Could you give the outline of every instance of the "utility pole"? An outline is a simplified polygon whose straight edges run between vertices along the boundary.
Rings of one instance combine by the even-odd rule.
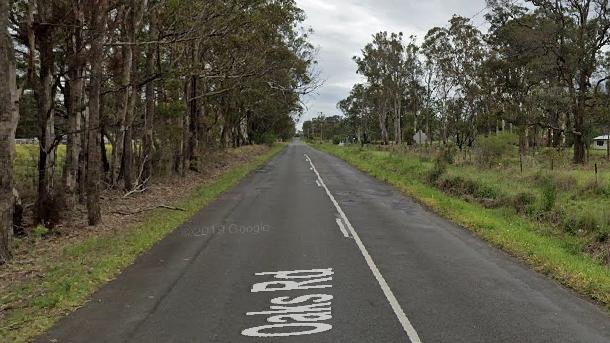
[[[323,140],[323,129],[325,121],[325,117],[323,112],[320,112],[321,123],[320,132],[320,138],[322,142]]]

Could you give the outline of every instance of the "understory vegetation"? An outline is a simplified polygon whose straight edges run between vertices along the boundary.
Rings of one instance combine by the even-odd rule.
[[[421,147],[395,146],[360,147],[355,145],[343,147],[327,144],[315,144],[318,148],[341,158],[362,170],[397,187],[420,202],[532,265],[536,270],[546,273],[568,286],[591,297],[610,308],[610,165],[601,154],[592,154],[590,164],[575,166],[570,162],[570,152],[544,149],[520,159],[515,144],[510,144],[511,137],[505,136],[505,142],[499,143],[484,139],[471,150],[460,151],[450,146]]]

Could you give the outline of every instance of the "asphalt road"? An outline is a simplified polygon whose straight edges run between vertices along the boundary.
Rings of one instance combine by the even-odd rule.
[[[252,174],[142,256],[116,279],[98,291],[86,305],[64,319],[37,341],[44,342],[433,342],[610,342],[610,317],[601,309],[476,238],[466,231],[431,213],[389,186],[359,172],[338,159],[296,142],[264,167]]]

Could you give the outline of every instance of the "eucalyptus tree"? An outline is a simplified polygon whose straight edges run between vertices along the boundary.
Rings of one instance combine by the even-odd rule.
[[[373,42],[366,45],[362,51],[362,57],[356,57],[353,58],[357,65],[357,72],[366,78],[368,85],[369,93],[373,97],[374,108],[377,115],[381,134],[381,142],[386,145],[389,143],[389,138],[387,126],[387,116],[389,108],[390,91],[387,87],[387,79],[385,73],[389,68],[385,65],[384,54],[384,49],[388,42],[388,36],[386,31],[373,35]]]
[[[598,68],[600,52],[607,47],[610,42],[610,7],[607,0],[528,0],[531,4],[551,19],[555,25],[553,39],[547,48],[554,57],[563,83],[568,90],[573,121],[571,131],[574,137],[574,151],[573,162],[580,163],[585,163],[585,124],[588,108],[591,104],[591,97],[592,83],[603,83],[607,78],[594,79],[595,73]]]
[[[455,15],[450,19],[448,27],[436,27],[429,30],[425,37],[422,46],[422,51],[426,59],[428,78],[428,94],[435,93],[438,101],[441,121],[443,126],[442,133],[443,141],[446,141],[451,133],[454,135],[456,143],[461,147],[465,144],[471,144],[477,135],[476,124],[478,108],[477,104],[480,91],[478,82],[479,70],[483,63],[486,53],[481,32],[471,23],[470,19]]]
[[[402,117],[405,99],[409,93],[412,97],[414,93],[409,91],[417,82],[419,67],[419,62],[417,54],[417,47],[413,41],[405,47],[402,33],[393,33],[381,32],[373,35],[373,41],[365,46],[361,56],[354,57],[359,73],[365,76],[370,94],[375,98],[375,110],[378,116],[383,144],[388,144],[389,136],[387,127],[388,121],[387,115],[391,112],[394,125],[394,139],[396,144],[400,144],[402,140]]]
[[[491,25],[488,40],[493,56],[487,66],[495,78],[496,85],[500,88],[502,95],[499,99],[502,104],[502,115],[504,119],[517,126],[518,130],[520,152],[521,156],[527,153],[529,144],[529,128],[533,121],[532,117],[535,107],[533,101],[533,94],[537,87],[542,84],[547,75],[549,64],[544,62],[544,43],[540,35],[532,32],[541,30],[540,19],[536,14],[529,13],[525,7],[517,6],[508,2],[496,3],[491,12],[487,17]]]
[[[462,105],[455,107],[452,118],[452,127],[459,128],[455,132],[456,142],[460,148],[465,144],[471,145],[477,136],[476,123],[478,112],[477,104],[479,91],[478,75],[486,54],[481,32],[470,22],[470,19],[458,16],[454,16],[449,20],[448,35],[450,40],[451,48],[449,51],[451,62],[449,77],[454,80],[455,88],[454,98]]]
[[[119,92],[117,101],[118,131],[114,141],[112,170],[110,178],[112,184],[118,184],[120,176],[123,180],[123,188],[129,191],[133,188],[132,145],[132,139],[134,115],[136,99],[139,95],[139,89],[135,86],[138,72],[138,64],[140,60],[141,50],[137,48],[137,36],[142,29],[143,25],[142,21],[144,12],[147,8],[147,0],[130,0],[122,3],[118,9],[118,13],[116,17],[120,40],[120,49],[116,49],[120,56],[120,75],[118,85]],[[154,60],[154,56],[149,58]]]
[[[437,112],[441,126],[441,136],[444,143],[446,143],[448,138],[448,116],[447,118],[448,101],[456,85],[453,79],[448,76],[451,74],[452,62],[451,55],[449,54],[451,47],[448,30],[443,27],[436,27],[429,30],[425,35],[421,50],[425,58],[425,68],[426,102],[429,107],[429,111]]]
[[[60,7],[54,1],[36,0],[17,0],[11,5],[18,10],[11,12],[10,26],[18,43],[26,48],[25,55],[27,86],[33,92],[36,103],[39,146],[37,196],[35,208],[38,221],[44,222],[48,219],[47,208],[52,201],[53,171],[55,167],[55,153],[58,142],[55,132],[55,97],[58,86],[56,62],[57,56],[56,47],[58,43],[60,23],[64,14]]]
[[[372,138],[372,134],[371,130],[375,127],[372,121],[374,108],[371,106],[371,102],[369,90],[365,84],[358,83],[353,86],[348,97],[338,102],[337,107],[343,114],[353,134],[357,137],[358,141],[362,143],[368,139]]]
[[[89,225],[97,225],[101,220],[100,197],[101,188],[100,169],[100,163],[101,161],[99,148],[101,139],[100,124],[101,100],[101,93],[103,73],[103,68],[102,64],[103,56],[103,46],[107,20],[108,0],[90,0],[89,7],[91,10],[89,14],[89,25],[92,37],[89,61],[91,68],[91,74],[88,94],[89,104],[87,168],[87,205],[88,221]]]

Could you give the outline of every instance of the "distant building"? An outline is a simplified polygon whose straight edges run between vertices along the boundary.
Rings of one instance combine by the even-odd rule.
[[[416,145],[427,144],[426,143],[428,139],[427,135],[422,131],[421,130],[417,131],[413,137],[413,140]]]
[[[605,150],[609,147],[607,146],[609,137],[608,135],[602,135],[604,136],[600,136],[593,139],[593,143],[592,148],[598,150]]]
[[[15,143],[19,145],[38,145],[39,143],[38,138],[17,138],[16,140],[15,138]]]

